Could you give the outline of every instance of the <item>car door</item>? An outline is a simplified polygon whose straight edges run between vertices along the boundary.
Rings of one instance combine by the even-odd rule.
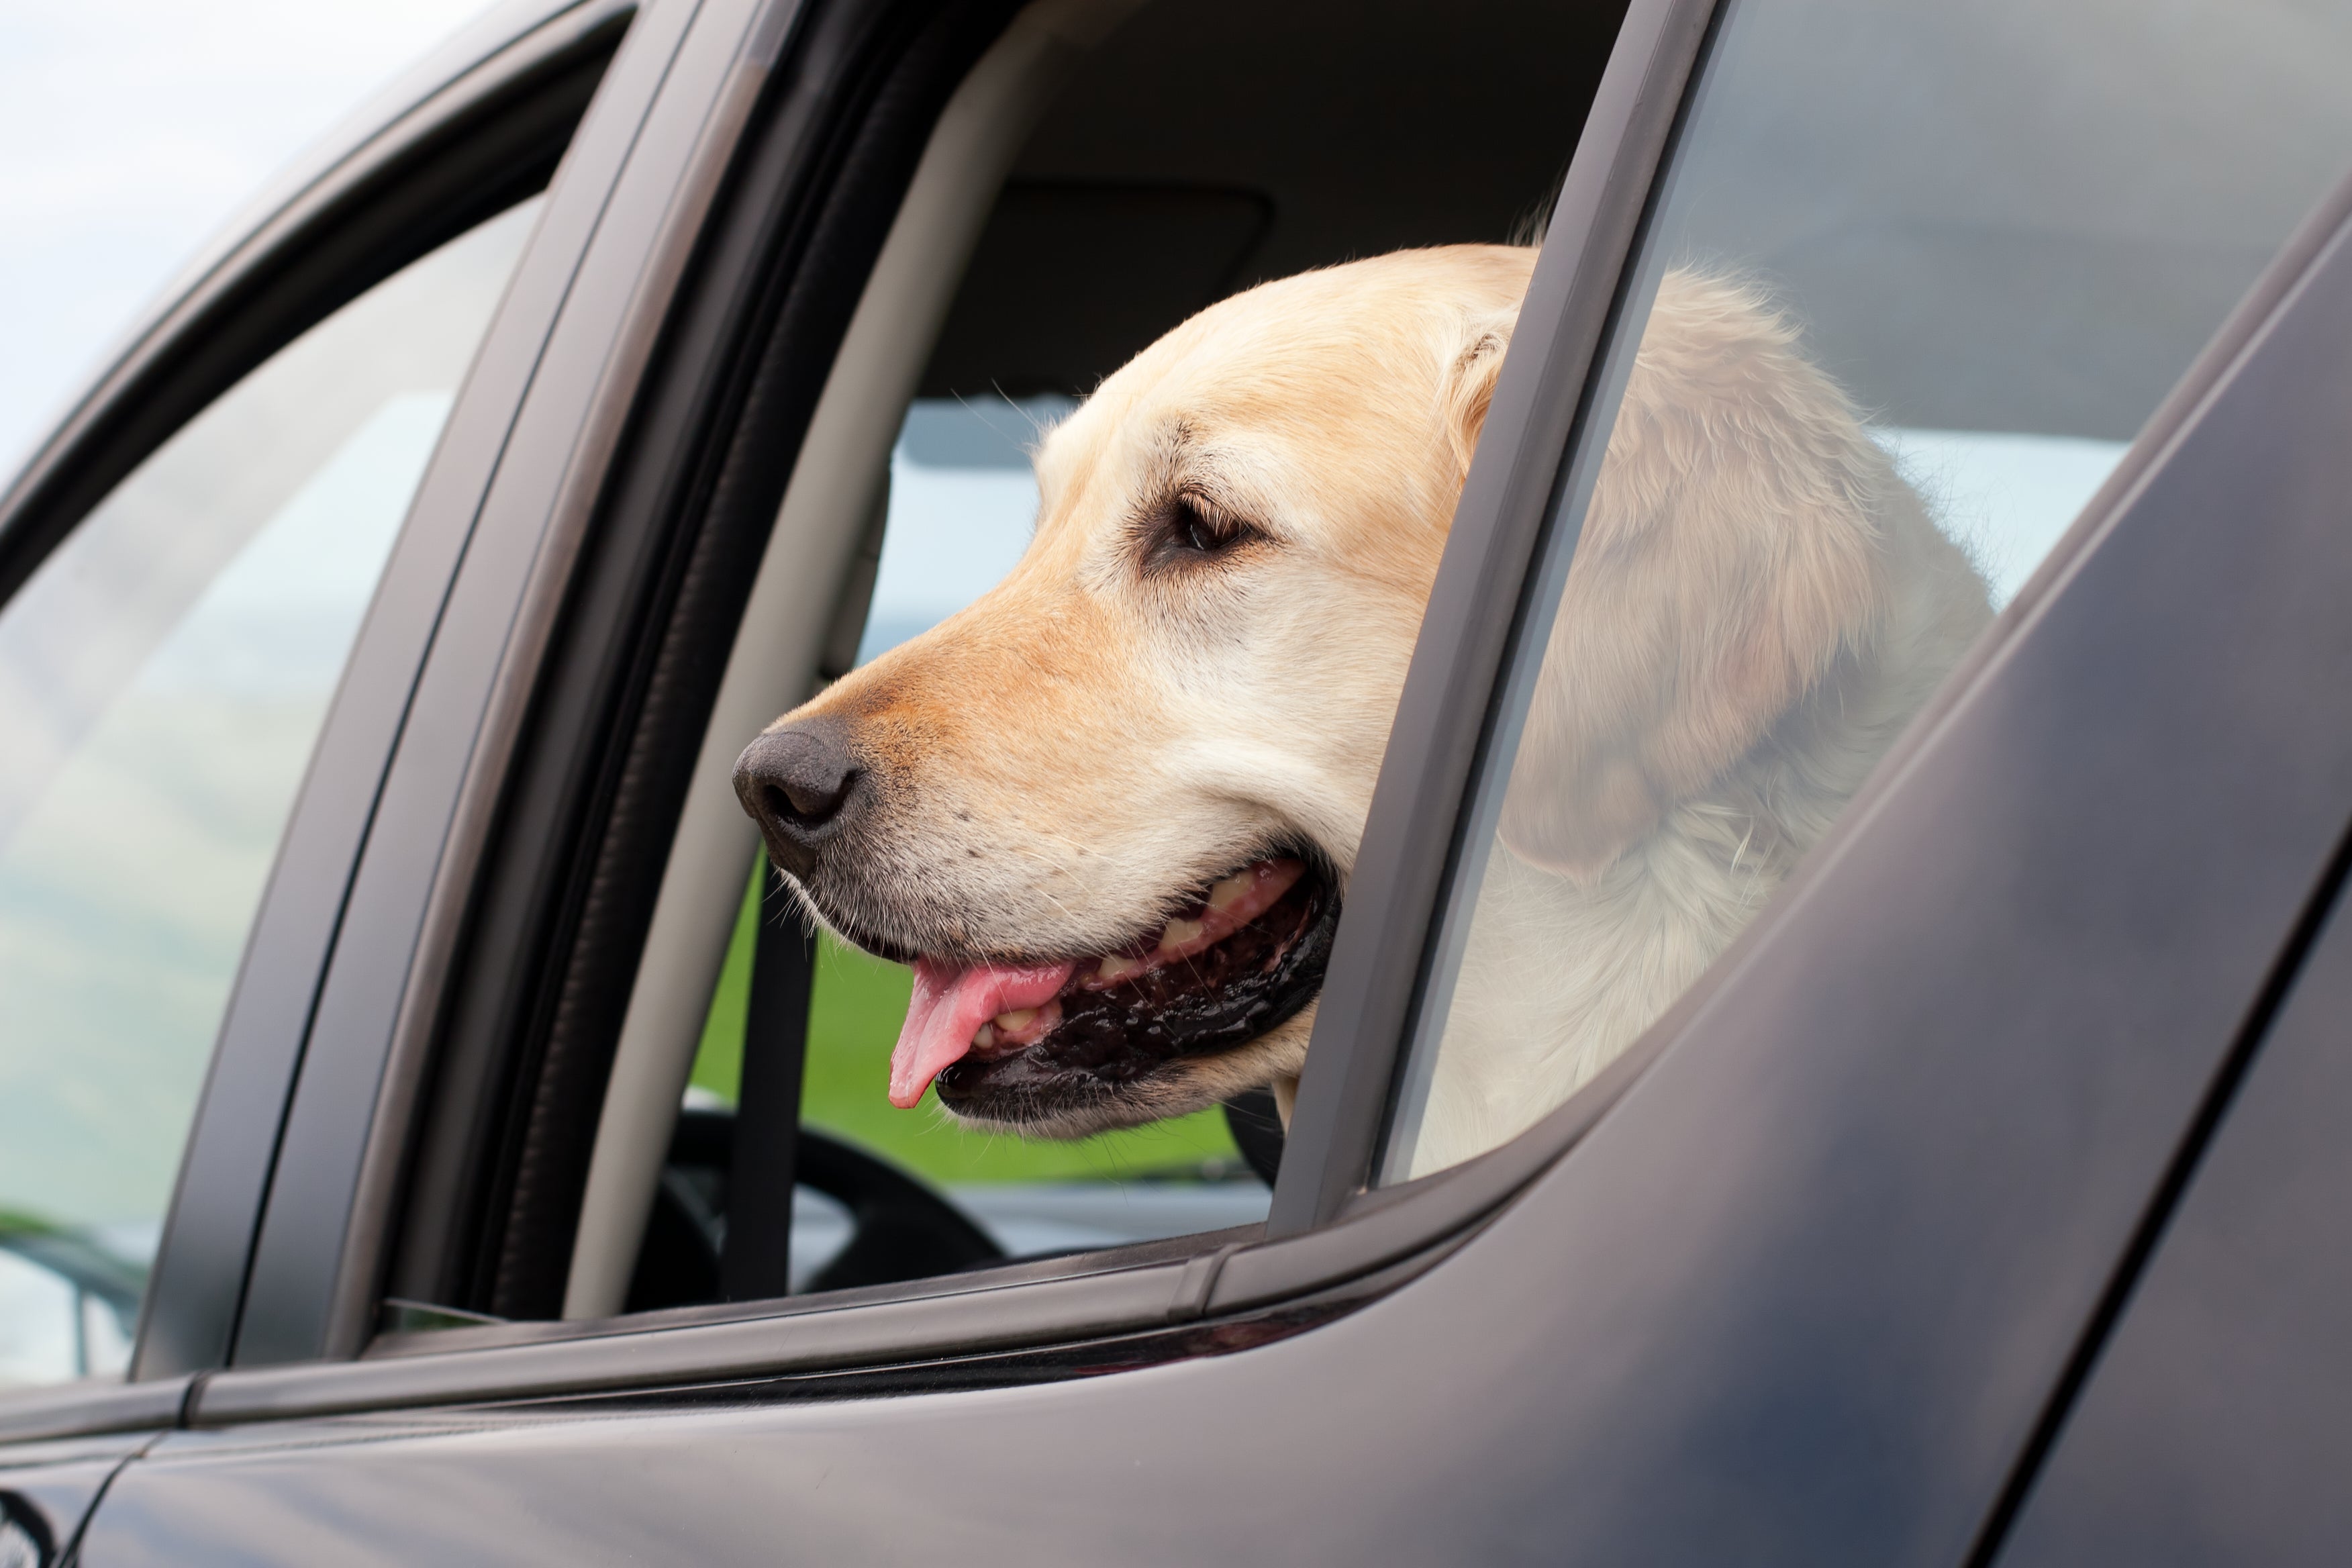
[[[2234,214],[2233,255],[2158,279],[2087,226],[2042,250],[2017,241],[2016,207],[2048,219],[2102,188],[2128,206],[2138,121],[2103,141],[2031,73],[2101,37],[2095,7],[1968,19],[1762,1],[1631,7],[1584,122],[1463,496],[1398,712],[1264,1228],[931,1279],[614,1315],[558,1310],[600,1213],[587,1196],[614,1142],[567,1096],[601,1095],[630,1037],[516,1019],[555,972],[602,983],[655,927],[676,805],[635,877],[635,929],[594,939],[595,899],[634,854],[614,803],[632,787],[611,731],[548,722],[577,679],[637,692],[624,735],[676,759],[727,698],[717,658],[670,731],[649,731],[663,656],[614,650],[603,628],[669,625],[710,575],[756,603],[744,552],[698,576],[692,553],[793,516],[779,458],[730,510],[748,455],[716,460],[702,491],[644,460],[725,437],[770,379],[745,368],[724,407],[698,372],[641,393],[610,511],[549,639],[565,658],[516,711],[513,784],[442,761],[384,793],[441,791],[352,916],[408,922],[334,963],[374,984],[369,1029],[311,1037],[339,1077],[302,1081],[258,1244],[232,1363],[196,1387],[183,1422],[114,1480],[82,1547],[88,1562],[425,1555],[473,1561],[914,1555],[1069,1558],[1982,1560],[1998,1550],[2068,1401],[2325,912],[2352,796],[2352,746],[2305,714],[2352,664],[2337,612],[2352,564],[2335,523],[2347,340],[2339,145],[2320,136],[2267,216]],[[1871,439],[1898,451],[1940,432],[1951,473],[2020,480],[2019,450],[2084,459],[2032,557],[1985,578],[2005,604],[1811,853],[1641,1038],[1496,1147],[1428,1166],[1418,1155],[1467,964],[1494,951],[1477,916],[1502,810],[1615,423],[1667,273],[1734,235],[1783,268],[1843,374],[1901,416]],[[1904,62],[1943,87],[2011,87],[2038,157],[1961,159]],[[440,919],[457,1020],[429,1079],[398,1003]],[[533,1095],[487,1141],[446,1130],[502,1118],[457,1046],[530,1036]],[[2165,333],[2084,310],[2051,269],[2097,262],[2172,307]],[[791,413],[814,429],[825,403],[790,292],[760,327],[804,379]],[[898,100],[922,127],[995,31],[978,25]],[[2211,40],[2192,27],[2141,59],[2141,106],[2199,102],[2169,75]],[[725,523],[676,563],[624,523],[665,510]],[[855,243],[830,230],[801,256],[889,256],[887,204]],[[416,865],[454,844],[492,869],[437,892]],[[381,1150],[414,1098],[436,1101],[411,1166]],[[1913,188],[1987,197],[1969,224],[1903,205]],[[507,826],[478,850],[463,802],[503,797]],[[1863,287],[1895,278],[1952,289],[2006,278],[1989,300]],[[2052,372],[2116,343],[2147,348],[2075,383]],[[611,781],[584,837],[582,778]],[[427,1177],[493,1206],[420,1198]],[[665,582],[657,617],[624,590]],[[557,921],[545,889],[583,886]],[[840,63],[786,50],[787,73]]]

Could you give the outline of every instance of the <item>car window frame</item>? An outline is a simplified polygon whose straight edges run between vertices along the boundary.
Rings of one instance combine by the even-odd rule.
[[[1307,1300],[1353,1299],[1368,1279],[1390,1285],[1424,1267],[1536,1173],[1517,1149],[1456,1172],[1442,1203],[1373,1205],[1343,1224],[1289,1240],[1264,1240],[1256,1232],[1184,1238],[1059,1260],[825,1297],[693,1308],[586,1322],[530,1322],[366,1336],[352,1308],[373,1307],[372,1294],[347,1287],[341,1342],[325,1348],[331,1364],[270,1366],[244,1362],[206,1380],[200,1399],[206,1420],[236,1420],[338,1409],[722,1375],[728,1369],[834,1366],[952,1351],[975,1353],[1112,1332],[1159,1330]],[[1552,245],[1523,319],[1517,372],[1507,370],[1483,451],[1489,474],[1514,466],[1508,484],[1473,478],[1471,506],[1542,510],[1565,447],[1564,426],[1582,400],[1584,374],[1603,331],[1615,281],[1714,8],[1711,0],[1637,0],[1620,30],[1571,167],[1556,237],[1584,224],[1581,246]],[[1476,635],[1493,621],[1481,594],[1455,595],[1425,624],[1424,643]]]
[[[556,644],[511,675],[518,726],[506,768],[467,783],[478,821],[502,812],[495,837],[431,893],[443,942],[467,961],[435,981],[439,995],[403,1025],[400,1073],[434,1075],[427,1120],[384,1147],[411,1146],[405,1215],[380,1211],[369,1257],[355,1253],[324,1341],[347,1352],[376,1331],[373,1295],[499,1312],[465,1291],[499,1288],[511,1258],[561,1292],[553,1248],[572,1244],[577,1215],[563,1213],[567,1158],[584,1153],[611,1072],[609,1053],[623,1009],[562,1008],[577,974],[589,985],[633,979],[644,937],[628,918],[650,913],[678,819],[663,797],[702,743],[711,695],[742,609],[725,595],[748,588],[841,334],[900,198],[887,160],[919,156],[919,98],[900,72],[929,32],[993,10],[998,29],[1015,7],[1003,0],[925,7],[889,0],[766,9],[753,28],[778,34],[732,87],[740,110],[703,151],[720,205],[675,219],[663,242],[696,258],[685,283],[639,319],[663,341],[652,371],[633,392],[619,450],[582,521],[583,544],[567,581],[550,580],[549,601],[569,603]],[[712,89],[685,83],[676,94],[677,117],[699,124]],[[468,1220],[496,1223],[504,1236],[466,1236]],[[518,1196],[524,1157],[534,1160],[532,1190]]]
[[[1451,529],[1408,673],[1349,887],[1348,910],[1336,937],[1267,1225],[1268,1237],[1301,1237],[1341,1220],[1366,1189],[1398,1061],[1419,994],[1436,908],[1458,855],[1459,816],[1474,791],[1508,651],[1519,644],[1538,582],[1538,551],[1555,516],[1578,512],[1568,499],[1589,491],[1600,454],[1583,437],[1608,367],[1603,354],[1627,306],[1628,272],[1695,94],[1722,5],[1716,0],[1635,0],[1568,170]],[[1609,1074],[1578,1096],[1561,1127],[1581,1127],[1623,1075]],[[1433,1209],[1448,1183],[1415,1187]],[[1567,1145],[1528,1133],[1554,1154]],[[1483,1183],[1450,1184],[1466,1194]]]
[[[369,1337],[374,1294],[366,1250],[387,1225],[423,1052],[397,1063],[394,1032],[419,1036],[441,974],[403,953],[367,960],[384,1046],[341,1066],[336,1115],[312,1115],[306,1141],[299,1088],[256,1252],[236,1355],[190,1386],[183,1420],[222,1421],[718,1376],[748,1369],[824,1368],[945,1352],[981,1353],[1123,1331],[1165,1332],[1165,1354],[1186,1354],[1185,1325],[1286,1308],[1338,1311],[1426,1268],[1558,1154],[1546,1140],[1526,1140],[1415,1188],[1410,1202],[1373,1201],[1298,1231],[1198,1237],[1099,1253],[1045,1271],[1021,1266],[826,1298],[677,1310],[590,1323],[529,1323]],[[1713,0],[1633,0],[1591,107],[1472,476],[1415,664],[1433,648],[1465,651],[1455,681],[1471,679],[1482,651],[1490,679],[1504,641],[1490,605],[1514,602],[1617,297],[1617,285],[1716,7]],[[381,805],[368,850],[437,858],[438,874],[410,872],[410,908],[419,883],[433,883],[446,910],[482,846],[467,842],[458,797],[495,798],[499,729],[509,741],[543,643],[509,643],[493,680],[481,680],[472,712],[503,703],[470,770],[438,757],[441,814],[387,835]],[[542,569],[522,581],[509,563],[503,603],[539,604],[542,628],[563,585],[544,538],[583,524],[635,382],[608,373],[601,385],[605,437],[530,489],[539,514],[504,526],[535,542]],[[311,1205],[308,1215],[289,1216],[286,1198],[316,1194],[315,1163],[295,1146],[357,1121],[374,1191]],[[274,1311],[305,1321],[248,1360],[244,1351],[259,1316]],[[667,292],[631,295],[635,339],[649,347]],[[1381,900],[1361,880],[1358,904],[1393,916],[1412,900],[1392,880]],[[1310,1130],[1286,1171],[1312,1170],[1333,1156]],[[710,135],[691,147],[711,185],[730,144]],[[697,226],[684,220],[660,227],[677,268]],[[436,644],[416,685],[420,711],[443,647]],[[478,563],[468,559],[451,593],[451,620]],[[1554,1120],[1563,1126],[1601,1102],[1589,1093]],[[575,405],[554,428],[572,430],[595,417]],[[493,490],[476,531],[487,532],[499,500]],[[398,788],[401,759],[394,759],[385,799]],[[268,1278],[273,1252],[285,1273]]]
[[[427,651],[440,640],[460,563],[475,548],[484,499],[499,470],[601,209],[612,162],[630,144],[640,109],[628,90],[660,39],[653,7],[609,7],[587,27],[527,37],[530,53],[565,51],[593,75],[593,95],[567,137],[542,209],[451,411],[358,636],[285,834],[233,991],[169,1218],[131,1370],[134,1382],[226,1364],[250,1287],[261,1231],[324,986],[364,847],[378,837],[383,783],[411,721],[415,689]],[[527,105],[529,80],[507,77],[503,55],[483,65],[490,86],[503,79]]]

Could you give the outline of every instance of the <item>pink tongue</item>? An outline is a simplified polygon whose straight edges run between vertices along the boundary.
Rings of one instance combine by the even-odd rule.
[[[1069,963],[1046,967],[1023,968],[986,965],[961,967],[922,957],[915,963],[912,999],[891,1059],[889,1099],[894,1106],[904,1110],[915,1106],[938,1073],[966,1055],[981,1025],[1003,1012],[1036,1006],[1055,995],[1075,967]]]

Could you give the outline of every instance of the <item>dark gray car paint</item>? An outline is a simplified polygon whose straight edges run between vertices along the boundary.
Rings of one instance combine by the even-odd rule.
[[[2004,1566],[2129,1563],[2137,1568],[2260,1563],[2274,1568],[2342,1563],[2352,1538],[2352,1493],[2344,1471],[2352,1445],[2352,1151],[2345,1123],[2352,1104],[2352,916],[2340,904],[2250,1073],[2021,1514]]]
[[[90,1527],[89,1563],[366,1560],[530,1563],[815,1558],[1146,1562],[1220,1560],[1956,1563],[1969,1555],[2159,1184],[2324,882],[2352,806],[2352,731],[2312,721],[2312,697],[2352,683],[2352,549],[2341,499],[2352,490],[2352,255],[2332,231],[2315,262],[2197,374],[2193,405],[2159,418],[2130,479],[2107,493],[1881,785],[1748,941],[1650,1068],[1578,1147],[1450,1258],[1349,1316],[1263,1348],[1056,1384],[852,1402],[762,1403],[750,1387],[700,1407],[540,1406],[278,1423],[171,1436],[117,1481]]]
[[[47,1568],[70,1548],[92,1506],[120,1468],[150,1439],[143,1436],[115,1436],[14,1445],[0,1449],[0,1532],[13,1527],[19,1539],[45,1553],[38,1568]],[[2,1532],[0,1544],[12,1544]]]

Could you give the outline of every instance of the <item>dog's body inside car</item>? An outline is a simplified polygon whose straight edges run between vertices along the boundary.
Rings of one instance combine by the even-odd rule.
[[[1317,993],[1421,617],[1535,257],[1524,247],[1460,246],[1391,254],[1266,283],[1195,315],[1106,380],[1036,450],[1041,510],[1027,554],[992,593],[771,725],[738,763],[737,789],[809,911],[848,942],[915,966],[914,999],[891,1065],[892,1102],[911,1108],[930,1084],[958,1118],[1025,1134],[1066,1138],[1181,1114],[1264,1087],[1287,1112],[1306,1052]],[[1554,628],[1477,910],[1482,940],[1458,985],[1444,1074],[1425,1111],[1414,1163],[1432,1170],[1496,1144],[1585,1083],[1698,976],[1823,830],[1990,614],[1986,587],[1759,289],[1685,268],[1663,278]]]

